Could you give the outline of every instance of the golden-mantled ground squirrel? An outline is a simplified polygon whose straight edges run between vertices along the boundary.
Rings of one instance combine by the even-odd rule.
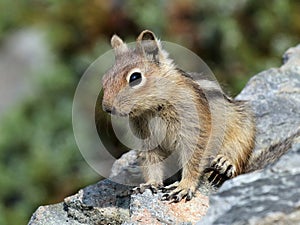
[[[252,170],[249,165],[254,165],[253,160],[249,163],[251,157],[260,158],[252,155],[255,142],[255,120],[252,112],[246,102],[234,100],[228,97],[220,90],[216,91],[216,98],[208,99],[206,95],[207,87],[202,87],[201,82],[195,81],[191,75],[178,68],[151,31],[145,30],[138,36],[135,48],[130,48],[118,36],[114,35],[111,40],[111,44],[115,51],[115,65],[103,76],[103,83],[104,93],[102,105],[105,111],[116,115],[129,117],[130,125],[135,135],[143,140],[142,149],[140,156],[145,182],[137,188],[142,193],[147,187],[154,191],[163,187],[169,165],[176,164],[182,169],[181,180],[165,187],[166,193],[163,198],[177,202],[184,198],[190,200],[196,190],[200,178],[205,172],[212,171],[218,174],[226,180]],[[223,117],[225,122],[222,127],[223,136],[217,149],[212,149],[210,142],[214,131],[211,113],[211,101],[216,101],[221,97]]]

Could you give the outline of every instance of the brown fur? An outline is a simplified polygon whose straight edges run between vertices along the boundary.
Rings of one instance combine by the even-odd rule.
[[[255,126],[254,118],[251,111],[245,102],[231,100],[220,90],[202,87],[201,83],[194,80],[191,75],[177,68],[168,57],[167,53],[163,50],[152,32],[144,30],[137,39],[137,45],[135,49],[130,49],[119,37],[114,36],[111,41],[116,53],[116,63],[105,75],[103,79],[104,94],[103,101],[103,110],[122,116],[129,116],[132,129],[135,135],[145,140],[142,147],[150,151],[141,151],[141,162],[146,183],[140,186],[141,190],[149,185],[153,189],[163,185],[163,181],[175,171],[168,171],[167,165],[182,168],[182,177],[181,181],[166,188],[169,192],[167,199],[173,198],[178,201],[185,197],[189,200],[195,191],[200,177],[204,172],[205,168],[210,167],[229,178],[234,177],[244,172],[254,146]],[[126,79],[131,70],[136,68],[140,69],[146,81],[141,87],[131,88]],[[218,108],[222,109],[222,118],[212,117],[212,110],[217,110]],[[224,119],[224,126],[215,128],[213,125]],[[166,135],[161,142],[157,141],[162,135]],[[213,100],[207,98],[209,90]],[[219,137],[218,132],[223,132],[223,137]]]

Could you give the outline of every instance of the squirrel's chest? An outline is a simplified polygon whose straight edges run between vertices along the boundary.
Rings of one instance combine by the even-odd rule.
[[[153,115],[143,115],[143,116],[132,118],[130,118],[130,127],[134,135],[141,140],[146,148],[153,149],[153,147],[160,147],[167,150],[172,147],[173,147],[174,143],[178,142],[180,134],[179,133],[179,129],[180,125],[177,119],[172,118],[168,117],[161,117]]]

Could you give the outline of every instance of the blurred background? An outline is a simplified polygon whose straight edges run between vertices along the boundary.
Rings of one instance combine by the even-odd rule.
[[[265,0],[257,1],[244,0],[236,1],[184,0],[160,0],[146,1],[130,0],[126,1],[116,0],[111,1],[99,0],[20,0],[16,1],[0,0],[0,200],[0,224],[26,224],[34,211],[38,206],[62,201],[64,197],[77,192],[78,189],[102,179],[84,161],[76,145],[72,130],[71,115],[73,96],[79,79],[90,64],[98,57],[110,49],[109,42],[111,36],[115,33],[128,41],[133,41],[140,32],[145,29],[153,30],[160,39],[177,43],[190,49],[196,53],[207,63],[227,92],[233,96],[239,93],[251,76],[267,68],[278,67],[281,63],[281,57],[286,49],[300,43],[300,1]],[[107,143],[112,148],[117,149],[121,148],[116,140],[107,135]],[[99,122],[105,121],[105,115],[100,114]]]

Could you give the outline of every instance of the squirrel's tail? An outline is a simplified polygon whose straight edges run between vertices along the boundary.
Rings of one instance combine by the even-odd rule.
[[[252,155],[249,160],[245,170],[245,173],[252,172],[256,170],[262,169],[266,166],[277,161],[279,158],[291,148],[294,141],[297,137],[300,137],[300,130],[298,127],[297,131],[285,139],[273,144],[270,146]]]

